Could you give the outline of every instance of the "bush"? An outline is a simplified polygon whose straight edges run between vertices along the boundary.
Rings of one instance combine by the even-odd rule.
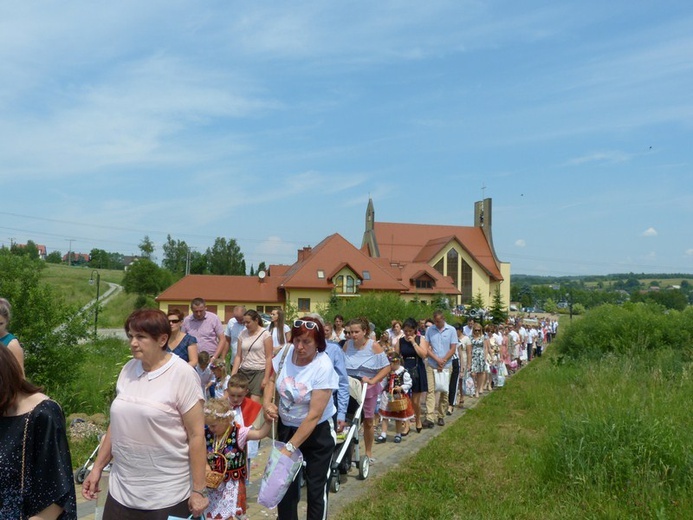
[[[580,320],[575,322],[561,335],[557,344],[559,351],[563,354],[573,358],[599,358],[608,353],[633,354],[643,351],[650,351],[665,348],[671,348],[685,350],[690,348],[693,337],[693,308],[688,308],[683,312],[667,310],[657,304],[628,303],[621,306],[607,304],[591,310]]]
[[[375,324],[377,331],[383,331],[390,327],[393,319],[398,319],[402,321],[409,317],[420,319],[431,318],[435,308],[416,301],[408,302],[396,294],[390,293],[377,294],[373,293],[366,293],[357,298],[349,299],[339,299],[321,313],[326,321],[333,321],[335,315],[340,314],[347,320],[362,316],[366,317]],[[450,324],[452,315],[446,311],[446,318]]]
[[[4,251],[0,253],[0,295],[8,299],[14,308],[10,329],[18,338],[25,350],[25,370],[28,379],[39,385],[44,386],[47,393],[61,403],[68,401],[73,397],[73,385],[84,359],[80,344],[87,336],[92,320],[91,316],[75,307],[67,305],[50,286],[41,282],[41,272],[46,266],[39,260],[32,260],[25,256],[15,256]]]

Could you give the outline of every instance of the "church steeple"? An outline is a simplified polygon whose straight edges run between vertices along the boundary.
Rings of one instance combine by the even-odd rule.
[[[374,227],[375,219],[375,214],[373,202],[371,198],[369,198],[365,218],[365,229],[362,242],[361,249],[366,250],[370,257],[380,257],[378,245],[376,240]]]

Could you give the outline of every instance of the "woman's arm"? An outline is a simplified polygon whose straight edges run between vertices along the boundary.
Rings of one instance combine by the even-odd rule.
[[[62,507],[54,503],[49,506],[37,514],[29,518],[29,520],[57,520],[57,519],[63,511]]]
[[[204,418],[202,401],[198,401],[191,409],[182,416],[183,424],[187,434],[188,439],[190,463],[192,478],[192,487],[193,491],[188,501],[191,513],[195,516],[200,516],[209,504],[209,500],[205,496],[195,491],[202,491],[206,489],[205,477],[206,467],[206,448],[204,434]]]
[[[189,360],[188,364],[190,364],[193,368],[197,366],[198,362],[198,345],[195,343],[193,343],[189,345],[187,349]]]
[[[242,357],[241,338],[239,337],[237,344],[237,348],[233,363],[231,374],[232,376],[236,374],[241,365]]]
[[[273,370],[264,389],[263,394],[263,409],[265,416],[266,422],[274,422],[278,417],[278,405],[272,401],[275,395],[276,375]]]
[[[272,370],[272,360],[274,352],[272,335],[267,334],[263,340],[263,344],[265,357],[265,367],[263,379],[261,384],[261,388],[265,389],[264,388],[268,383],[269,377]]]
[[[24,373],[24,353],[23,349],[21,345],[17,339],[12,339],[9,343],[7,347],[10,350],[17,360],[22,370],[22,373]]]
[[[289,441],[295,447],[300,447],[305,440],[310,436],[322,415],[330,399],[332,399],[332,389],[321,389],[319,390],[312,390],[309,410],[306,417]],[[285,455],[290,456],[290,454],[284,447],[282,451]]]
[[[98,494],[101,490],[99,487],[99,483],[103,469],[112,459],[111,431],[110,426],[102,439],[100,447],[92,469],[87,476],[82,485],[82,495],[85,499],[90,500],[96,499]]]
[[[425,360],[428,356],[429,350],[429,344],[423,335],[420,338],[420,344],[417,344],[415,338],[412,342],[415,350],[420,357]]]

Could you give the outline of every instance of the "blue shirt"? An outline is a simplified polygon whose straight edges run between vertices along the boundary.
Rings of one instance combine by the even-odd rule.
[[[339,377],[339,386],[337,392],[337,420],[345,421],[346,417],[346,413],[349,401],[349,382],[346,369],[344,352],[338,344],[327,340],[325,352],[331,360],[335,371]]]
[[[426,329],[425,337],[437,357],[444,358],[448,353],[453,345],[455,348],[458,343],[457,333],[454,327],[446,323],[442,330],[433,325]],[[433,358],[429,357],[428,364],[437,370],[438,364]],[[452,363],[452,356],[444,367],[449,368]]]

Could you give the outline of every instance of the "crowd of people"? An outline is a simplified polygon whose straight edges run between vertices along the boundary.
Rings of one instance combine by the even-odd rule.
[[[484,325],[471,319],[464,324],[448,325],[443,311],[435,311],[429,320],[393,319],[389,328],[378,332],[368,318],[335,316],[331,324],[315,313],[285,323],[284,312],[275,309],[267,325],[256,311],[237,306],[225,328],[200,297],[191,302],[192,315],[141,308],[131,314],[124,325],[133,358],[119,372],[108,427],[91,470],[83,483],[82,494],[89,501],[106,492],[103,519],[162,519],[193,516],[217,520],[243,518],[247,511],[246,484],[259,441],[275,430],[283,454],[289,457],[299,449],[303,456],[308,518],[325,518],[331,465],[339,433],[347,427],[350,377],[367,386],[361,421],[365,456],[374,464],[373,445],[388,442],[391,426],[394,430],[393,443],[400,444],[405,436],[441,425],[464,401],[464,395],[476,397],[503,385],[507,377],[541,353],[557,334],[557,322],[509,320],[503,325]],[[23,353],[16,338],[7,331],[10,315],[9,301],[0,299],[0,368],[0,434],[4,440],[0,453],[0,518],[77,518],[64,415],[59,406],[23,377]],[[298,519],[299,483],[295,479],[278,504],[279,519]],[[100,489],[102,472],[110,464],[109,489]]]

